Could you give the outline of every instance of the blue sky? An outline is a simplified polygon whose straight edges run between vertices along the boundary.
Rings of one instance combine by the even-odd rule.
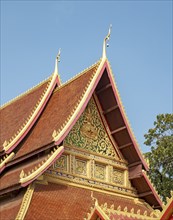
[[[95,62],[101,57],[102,51],[102,43],[111,23],[113,27],[111,37],[107,51],[107,56],[111,64],[117,85],[128,117],[132,128],[143,152],[149,151],[149,148],[144,145],[144,135],[152,126],[157,114],[164,113],[171,113],[173,109],[173,99],[172,94],[173,82],[172,63],[173,47],[172,42],[173,38],[172,25],[172,1],[83,1],[1,1],[1,104],[3,104],[50,76],[54,69],[55,58],[60,47],[62,51],[59,70],[63,83]]]

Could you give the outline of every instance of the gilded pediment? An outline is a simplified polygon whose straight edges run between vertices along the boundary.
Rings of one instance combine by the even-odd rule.
[[[92,152],[100,154],[104,156],[114,157],[115,158],[119,158],[116,151],[115,150],[115,146],[108,135],[108,134],[103,123],[94,99],[95,98],[91,98],[86,108],[72,129],[69,133],[64,142],[65,147],[66,146],[71,146],[76,147]]]

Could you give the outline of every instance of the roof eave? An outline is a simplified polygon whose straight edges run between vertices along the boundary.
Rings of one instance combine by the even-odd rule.
[[[118,89],[113,78],[112,71],[109,63],[107,59],[106,62],[107,73],[110,80],[111,86],[112,84],[112,89],[119,107],[120,111],[124,121],[126,127],[129,135],[131,139],[133,145],[138,155],[145,170],[148,171],[149,169],[149,168],[144,158],[143,157],[135,138],[131,128],[130,129],[130,125],[122,104],[122,103],[119,93]]]

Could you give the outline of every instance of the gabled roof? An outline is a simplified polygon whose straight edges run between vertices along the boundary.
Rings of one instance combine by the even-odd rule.
[[[1,116],[2,122],[1,127],[2,133],[0,139],[4,143],[0,143],[1,148],[0,149],[2,152],[3,148],[6,153],[10,153],[23,139],[28,133],[42,112],[54,89],[56,85],[59,85],[59,78],[56,72],[54,72],[50,78],[49,79],[49,80],[39,86],[38,86],[33,90],[23,96],[19,98],[14,102],[13,102],[9,105],[8,105],[1,110]],[[9,129],[4,129],[7,127]],[[13,113],[15,112],[16,114]]]
[[[31,171],[36,167],[39,168],[38,164],[44,159],[39,156],[39,160],[33,156],[43,152],[43,157],[47,157],[48,153],[44,153],[45,149],[50,149],[57,145],[54,141],[52,136],[54,129],[61,129],[61,128],[67,119],[73,112],[79,102],[80,97],[81,97],[96,71],[99,65],[100,61],[89,68],[85,70],[80,74],[74,78],[63,85],[58,87],[51,92],[51,97],[46,106],[44,106],[41,117],[38,118],[34,125],[23,139],[15,148],[11,154],[3,156],[0,164],[2,173],[1,178],[1,189],[0,187],[1,194],[10,190],[10,186],[15,189],[30,183],[28,180],[24,185],[20,180],[21,173],[24,169],[24,173]],[[43,171],[49,168],[54,161],[54,160],[58,158],[63,151],[61,148],[60,154],[53,153],[57,155],[57,156],[47,164],[45,168],[45,163],[43,164],[45,169]],[[34,178],[31,178],[32,181],[43,173],[38,171]],[[22,114],[19,110],[20,117],[22,117]],[[5,171],[2,170],[6,167]],[[66,94],[66,96],[63,95]]]
[[[131,182],[134,184],[141,198],[145,199],[150,205],[154,205],[155,208],[161,208],[161,201],[150,183],[145,177],[141,169],[148,170],[148,167],[140,151],[129,124],[121,102],[118,90],[113,79],[112,72],[108,61],[106,57],[103,57],[102,59],[92,66],[84,71],[76,77],[63,85],[60,86],[55,89],[57,78],[54,74],[52,78],[46,85],[42,84],[43,88],[39,87],[41,91],[44,91],[40,103],[36,108],[33,113],[37,112],[36,116],[30,118],[29,120],[23,128],[27,129],[18,134],[16,140],[13,144],[13,140],[7,144],[11,145],[6,151],[7,153],[13,150],[15,154],[11,159],[11,161],[8,160],[4,163],[8,170],[7,170],[2,179],[9,175],[8,173],[12,172],[12,164],[14,168],[20,162],[19,168],[21,176],[22,167],[22,163],[29,162],[29,158],[48,149],[49,149],[56,145],[60,145],[80,116],[85,108],[92,95],[95,96],[102,110],[101,114],[105,117],[110,133],[117,144],[118,147],[124,157],[128,162]],[[0,110],[7,113],[1,120],[8,118],[9,123],[8,127],[17,127],[10,121],[15,121],[14,117],[11,113],[12,110],[11,105],[8,105]],[[24,111],[29,101],[28,97],[33,98],[30,92],[27,97],[24,96],[23,112],[19,110],[18,119],[23,118]],[[8,136],[8,130],[4,121],[4,132],[2,137]],[[17,99],[16,101],[11,103],[15,108],[18,108],[14,105],[20,106],[18,102],[22,99]],[[41,172],[31,179],[24,186],[28,184],[43,173]],[[32,109],[35,103],[31,100],[30,109]],[[37,89],[35,91],[37,99],[38,98]],[[50,162],[47,167],[47,169],[50,165]],[[143,187],[141,188],[141,183]]]

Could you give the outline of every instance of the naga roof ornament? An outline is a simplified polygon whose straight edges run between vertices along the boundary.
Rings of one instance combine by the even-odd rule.
[[[54,74],[57,76],[58,76],[59,80],[59,84],[61,85],[61,82],[59,73],[58,68],[58,62],[60,62],[60,59],[61,49],[60,47],[58,53],[56,57],[55,64]]]
[[[107,47],[110,45],[107,43],[110,39],[111,32],[112,26],[113,25],[110,25],[109,30],[107,35],[104,39],[103,44],[103,49],[102,58],[105,59],[106,59],[106,47]]]

